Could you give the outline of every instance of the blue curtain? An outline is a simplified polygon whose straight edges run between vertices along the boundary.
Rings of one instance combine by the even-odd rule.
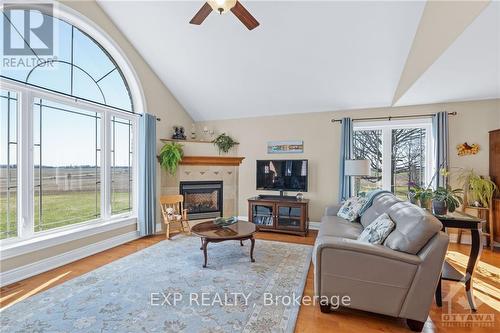
[[[351,118],[343,118],[341,124],[341,141],[340,150],[339,173],[339,201],[341,201],[351,197],[352,193],[350,177],[345,176],[345,160],[352,158],[353,150],[353,127]]]
[[[441,174],[440,169],[444,168],[448,169],[449,151],[449,146],[448,133],[449,129],[448,120],[448,112],[439,112],[433,116],[432,123],[432,129],[434,141],[434,151],[436,174],[436,178],[434,184],[436,186],[446,187],[446,178]]]
[[[156,156],[156,119],[155,115],[145,114],[140,118],[139,143],[139,205],[138,209],[139,219],[139,232],[141,236],[152,235],[155,233],[156,219],[156,208],[157,204],[156,195],[156,165],[157,161]]]

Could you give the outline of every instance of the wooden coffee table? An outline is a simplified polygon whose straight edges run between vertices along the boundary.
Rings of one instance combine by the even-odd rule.
[[[243,240],[250,239],[251,243],[250,256],[251,262],[255,262],[253,254],[255,244],[254,233],[256,232],[256,228],[254,224],[246,221],[239,221],[236,223],[227,227],[221,227],[214,224],[213,221],[208,221],[197,224],[191,228],[191,232],[201,238],[202,245],[200,248],[204,254],[204,263],[203,267],[207,268],[207,247],[208,243],[212,242],[214,243],[231,240],[239,240],[242,247],[243,245]]]

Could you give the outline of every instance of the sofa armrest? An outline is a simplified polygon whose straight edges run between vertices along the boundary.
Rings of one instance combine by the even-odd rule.
[[[330,205],[326,207],[324,212],[324,216],[336,216],[342,205],[341,203],[337,204]]]
[[[411,264],[418,265],[423,261],[419,256],[396,251],[382,245],[374,245],[370,243],[367,243],[356,240],[331,236],[322,236],[317,239],[315,244],[314,255],[317,257],[323,249],[327,248],[343,250],[378,256],[393,260],[405,262]]]

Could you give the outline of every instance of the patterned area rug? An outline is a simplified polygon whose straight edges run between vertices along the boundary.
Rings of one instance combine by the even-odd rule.
[[[202,268],[203,257],[199,238],[185,236],[161,242],[34,296],[5,309],[0,313],[2,332],[210,332],[293,332],[299,308],[292,300],[302,295],[310,262],[312,246],[256,240],[254,255],[256,262],[251,264],[249,256],[250,242],[246,241],[242,248],[238,241],[208,244],[208,268]]]

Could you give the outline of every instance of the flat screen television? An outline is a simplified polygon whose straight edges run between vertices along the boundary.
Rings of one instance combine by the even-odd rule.
[[[257,160],[256,173],[256,183],[257,190],[288,191],[307,192],[308,186],[308,160]]]

